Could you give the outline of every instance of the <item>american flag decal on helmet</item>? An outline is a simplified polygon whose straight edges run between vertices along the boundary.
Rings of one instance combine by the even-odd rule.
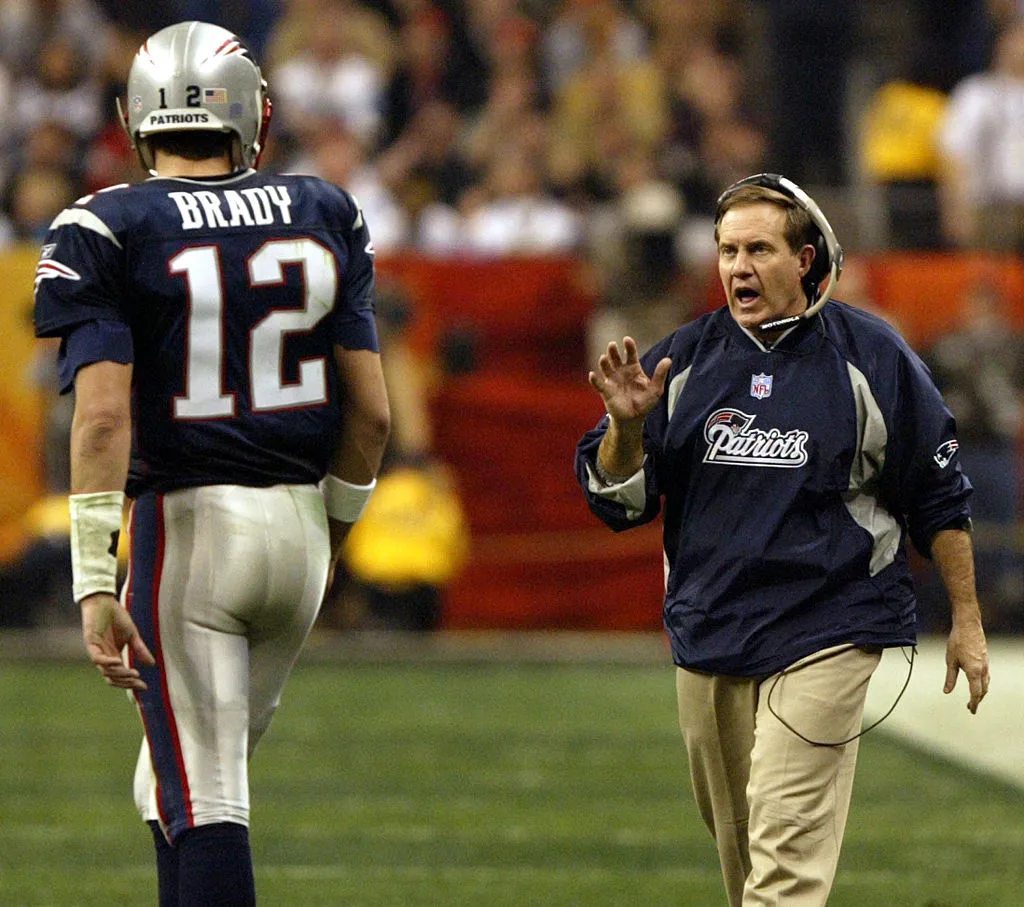
[[[44,259],[38,264],[35,275],[34,288],[38,289],[39,285],[43,280],[57,278],[62,278],[76,281],[81,280],[81,275],[70,267],[58,261],[50,259]]]

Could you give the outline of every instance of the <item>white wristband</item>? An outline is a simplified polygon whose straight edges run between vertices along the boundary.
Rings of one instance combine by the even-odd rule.
[[[69,497],[70,517],[70,539],[74,601],[78,602],[94,593],[116,593],[118,535],[122,525],[122,514],[125,495],[119,491],[74,494]]]
[[[328,473],[323,480],[322,486],[328,518],[347,523],[355,523],[365,510],[377,482],[376,477],[367,485],[355,485]]]

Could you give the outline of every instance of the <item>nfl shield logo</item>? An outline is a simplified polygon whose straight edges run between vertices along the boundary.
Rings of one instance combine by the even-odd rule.
[[[758,374],[752,376],[751,381],[750,395],[756,399],[764,399],[771,395],[773,376],[766,374]]]

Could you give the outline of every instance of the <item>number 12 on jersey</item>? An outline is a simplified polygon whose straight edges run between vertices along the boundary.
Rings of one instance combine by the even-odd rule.
[[[271,310],[250,330],[248,366],[252,411],[265,412],[321,404],[327,401],[327,360],[320,356],[300,362],[298,382],[285,384],[282,372],[284,343],[288,334],[311,331],[334,307],[338,280],[336,260],[330,250],[310,237],[291,240],[266,241],[248,260],[248,279],[251,290],[285,284],[284,265],[298,265],[302,270],[303,307]],[[224,342],[224,295],[219,246],[191,246],[169,259],[169,273],[183,275],[188,284],[189,304],[186,358],[185,394],[174,396],[174,416],[178,419],[196,420],[234,417],[236,409],[235,395],[223,388]]]

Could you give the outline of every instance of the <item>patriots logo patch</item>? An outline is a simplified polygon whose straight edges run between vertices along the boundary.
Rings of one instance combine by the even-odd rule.
[[[935,463],[941,468],[946,468],[956,455],[959,447],[959,442],[955,439],[950,439],[940,444],[933,456]]]
[[[703,459],[705,463],[717,463],[735,466],[754,466],[776,468],[796,468],[804,465],[808,462],[807,444],[810,437],[806,431],[796,429],[783,433],[776,428],[762,430],[751,427],[757,417],[734,409],[720,409],[711,414],[705,424],[704,436],[708,446]]]
[[[66,265],[58,261],[51,259],[44,259],[38,264],[35,275],[34,288],[37,290],[41,282],[48,279],[61,278],[76,281],[81,280],[81,275],[73,269]]]

